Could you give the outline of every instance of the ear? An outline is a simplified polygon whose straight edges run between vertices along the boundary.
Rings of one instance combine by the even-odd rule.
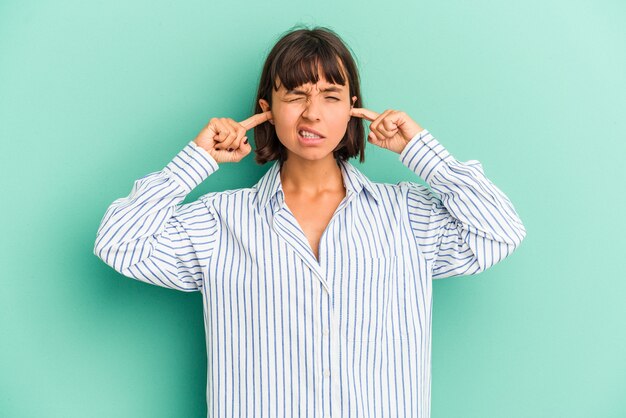
[[[259,99],[259,104],[263,111],[264,112],[270,110],[270,106],[268,102],[264,99]],[[273,118],[268,121],[272,124],[274,124]]]

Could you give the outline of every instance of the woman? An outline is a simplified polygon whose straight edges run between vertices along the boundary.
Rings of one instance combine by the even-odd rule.
[[[262,71],[254,115],[240,123],[228,118],[214,118],[164,169],[137,180],[129,196],[113,202],[104,215],[95,244],[94,254],[125,276],[168,288],[202,292],[208,355],[207,403],[209,416],[367,416],[428,417],[430,413],[430,374],[432,279],[479,273],[510,255],[527,234],[509,199],[485,176],[479,161],[458,162],[433,136],[402,111],[387,110],[381,114],[362,108],[358,72],[351,54],[337,34],[326,28],[292,30],[280,39],[269,54]],[[245,132],[255,128],[256,163],[274,162],[254,187],[205,194],[193,203],[179,205],[188,193],[226,162],[239,162],[252,151]],[[358,155],[364,162],[364,118],[371,122],[368,142],[398,153],[400,161],[430,184],[432,191],[414,182],[373,183],[347,160]]]

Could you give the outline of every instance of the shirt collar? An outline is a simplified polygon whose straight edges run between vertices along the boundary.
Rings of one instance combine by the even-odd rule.
[[[268,171],[264,174],[255,186],[257,191],[255,202],[260,213],[264,209],[275,195],[280,192],[284,199],[284,195],[280,175],[280,165],[279,161],[275,161]],[[348,161],[338,160],[341,170],[347,194],[358,194],[365,189],[378,205],[381,198],[378,190],[369,179]]]

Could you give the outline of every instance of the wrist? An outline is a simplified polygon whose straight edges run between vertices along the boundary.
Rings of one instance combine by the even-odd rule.
[[[398,154],[402,154],[405,149],[407,145],[417,138],[420,137],[420,134],[423,134],[425,129],[418,125],[417,126],[417,127],[412,136],[405,140],[404,146],[402,148],[398,153]]]

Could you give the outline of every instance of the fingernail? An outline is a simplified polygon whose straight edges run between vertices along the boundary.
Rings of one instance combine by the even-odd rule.
[[[231,152],[234,150],[231,148],[229,148],[228,151]]]
[[[244,142],[246,145],[248,142],[248,140],[246,136]]]

